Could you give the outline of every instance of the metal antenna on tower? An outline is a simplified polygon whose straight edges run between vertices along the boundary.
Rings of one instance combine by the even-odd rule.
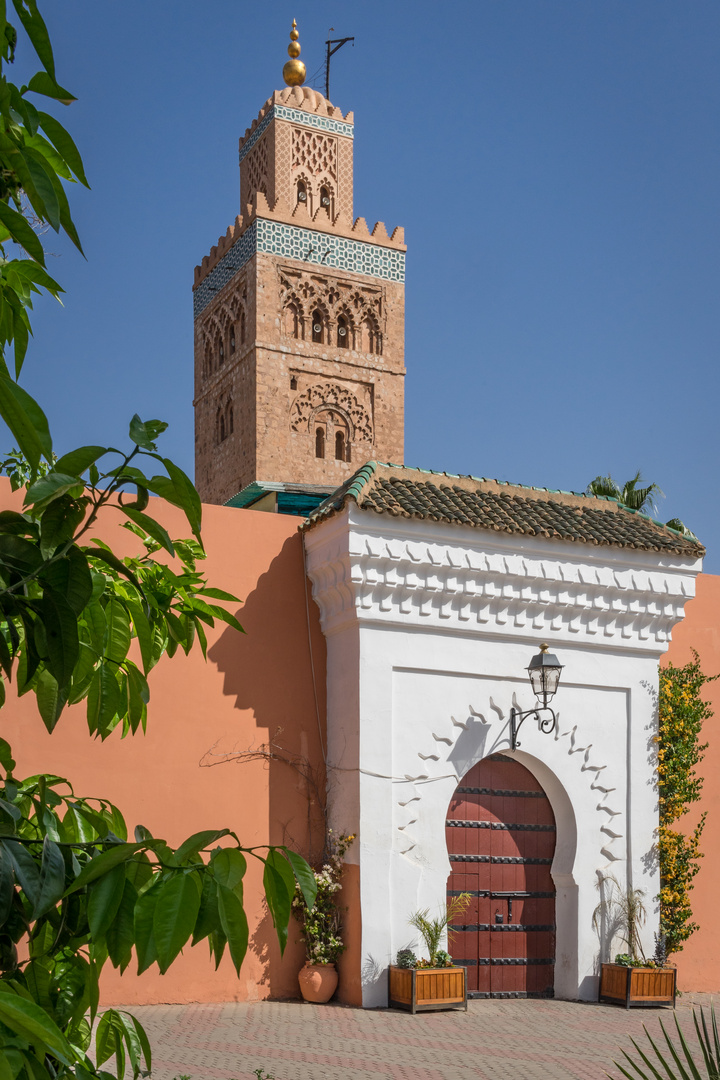
[[[333,39],[325,41],[326,47],[325,84],[325,97],[329,100],[330,58],[344,45],[349,42],[354,42],[355,37],[346,37],[341,39]],[[330,28],[331,32],[335,28]]]

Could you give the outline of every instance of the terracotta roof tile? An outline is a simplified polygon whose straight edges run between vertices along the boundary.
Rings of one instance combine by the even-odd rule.
[[[706,553],[702,544],[642,514],[629,510],[612,498],[514,485],[488,479],[431,472],[370,461],[360,469],[312,513],[305,527],[309,528],[343,508],[351,498],[359,508],[393,516],[438,521],[481,529],[599,545],[665,552],[698,559]]]

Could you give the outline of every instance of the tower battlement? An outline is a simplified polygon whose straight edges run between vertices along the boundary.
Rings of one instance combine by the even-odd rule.
[[[193,287],[195,327],[195,397],[196,485],[204,501],[226,502],[247,488],[283,484],[335,488],[368,459],[403,461],[405,243],[401,226],[389,233],[381,220],[370,229],[365,218],[353,216],[353,113],[344,113],[317,91],[297,85],[272,93],[239,143],[240,213],[195,269]],[[299,74],[298,45],[291,35],[291,76]]]

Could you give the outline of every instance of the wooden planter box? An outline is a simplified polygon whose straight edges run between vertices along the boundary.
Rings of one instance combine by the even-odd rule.
[[[414,1014],[418,1012],[447,1009],[467,1009],[466,982],[466,968],[457,966],[437,969],[408,969],[390,966],[389,971],[389,1007],[407,1010]]]
[[[676,967],[660,969],[654,968],[631,967],[615,964],[602,964],[599,994],[599,1000],[620,1004],[624,1004],[626,1008],[648,1006],[652,1007],[663,1004],[672,1004],[675,1008],[676,988]]]

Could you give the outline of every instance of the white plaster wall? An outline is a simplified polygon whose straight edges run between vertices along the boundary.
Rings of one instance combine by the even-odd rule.
[[[557,845],[552,871],[557,891],[556,997],[595,998],[601,945],[592,926],[600,871],[644,889],[652,915],[645,929],[645,948],[652,952],[659,884],[653,848],[657,819],[653,748],[657,662],[692,590],[699,564],[649,553],[543,541],[364,513],[352,507],[307,532],[308,566],[328,642],[328,745],[332,826],[359,834],[349,856],[360,864],[364,1005],[381,1006],[387,1003],[387,969],[398,949],[415,942],[406,920],[415,909],[443,905],[450,866],[445,839],[446,809],[455,788],[467,771],[487,754],[509,751],[508,711],[513,704],[525,710],[534,704],[525,669],[540,640],[548,640],[566,668],[554,702],[560,723],[552,735],[541,734],[532,718],[523,725],[516,757],[537,777],[549,796],[557,821]]]

